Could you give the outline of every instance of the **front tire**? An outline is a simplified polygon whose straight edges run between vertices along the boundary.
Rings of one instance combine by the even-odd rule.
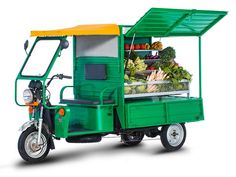
[[[174,124],[172,125],[166,125],[162,127],[161,134],[161,140],[162,144],[166,149],[168,151],[174,151],[180,149],[183,145],[185,141],[186,137],[186,129],[184,124]]]
[[[121,139],[124,144],[128,146],[133,146],[139,144],[142,140],[144,136],[144,134],[145,133],[141,132],[136,131],[138,132],[133,132],[125,134],[123,134],[121,135]]]
[[[33,162],[33,163],[42,161],[48,154],[50,149],[50,145],[49,136],[47,132],[43,129],[42,130],[41,134],[40,145],[37,145],[38,130],[33,126],[32,126],[28,128],[20,135],[18,142],[18,150],[20,155],[25,161],[29,162]]]

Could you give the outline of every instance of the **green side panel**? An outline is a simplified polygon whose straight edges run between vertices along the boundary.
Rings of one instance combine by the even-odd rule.
[[[193,122],[197,121],[202,120],[204,119],[203,108],[203,104],[201,99],[195,99],[197,100],[191,99],[193,100],[189,100],[172,102],[167,103],[168,121],[170,123],[189,122]]]
[[[127,101],[125,105],[126,115],[126,122],[127,128],[135,128],[142,127],[155,126],[167,124],[190,122],[199,121],[204,119],[202,99],[196,98],[171,97],[165,97],[167,98],[155,99],[138,100],[132,101]]]
[[[119,90],[121,86],[121,71],[120,66],[121,62],[120,62],[119,58],[105,57],[77,57],[75,62],[74,79],[74,86],[75,86],[74,90],[75,98],[92,99],[99,99],[99,97],[102,91],[106,88],[108,89],[104,92],[104,99],[111,99],[116,100],[117,96],[115,90]],[[86,80],[85,75],[85,65],[88,64],[105,64],[106,66],[106,72],[107,78],[104,80]]]
[[[55,120],[55,136],[58,137],[62,138],[66,138],[69,136],[100,133],[105,132],[112,132],[114,127],[113,122],[113,106],[106,105],[102,106],[86,107],[88,106],[78,105],[67,105],[69,106],[65,107],[65,112],[66,110],[65,116],[61,117],[58,113],[58,111],[56,111]]]
[[[151,8],[144,16],[140,18],[140,20],[124,35],[128,37],[132,37],[135,32],[136,37],[152,37],[150,36],[156,37],[179,36],[201,36],[223,18],[227,13],[226,11],[221,11],[199,10],[193,9],[189,10],[185,9],[175,9],[155,8]]]
[[[127,128],[133,128],[142,127],[159,125],[167,123],[166,122],[166,118],[165,105],[162,103],[157,103],[153,104],[152,102],[148,103],[144,103],[136,104],[135,105],[131,103],[126,104],[127,122]]]
[[[69,105],[71,113],[71,115],[69,123],[69,131],[68,129],[69,135],[74,134],[78,135],[83,134],[89,134],[89,132],[98,133],[105,132],[109,132],[113,131],[113,106],[99,106],[89,107],[81,105]]]
[[[65,138],[68,136],[69,120],[71,115],[70,108],[68,107],[63,107],[65,110],[65,115],[63,117],[58,114],[58,110],[55,111],[55,119],[54,117],[55,125],[55,135],[56,137]]]

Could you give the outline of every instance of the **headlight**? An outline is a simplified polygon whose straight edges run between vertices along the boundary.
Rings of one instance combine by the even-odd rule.
[[[33,94],[31,90],[29,89],[25,89],[23,93],[23,98],[25,103],[27,104],[32,103],[33,99]]]

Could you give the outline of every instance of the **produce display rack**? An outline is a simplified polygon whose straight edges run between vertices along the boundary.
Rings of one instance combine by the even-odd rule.
[[[147,93],[131,94],[126,95],[123,97],[128,98],[133,98],[148,97],[163,96],[174,95],[187,94],[187,96],[188,98],[190,93],[189,90],[182,90],[184,91],[180,90],[182,91],[175,91],[167,92],[163,92]]]
[[[179,81],[179,83],[184,83],[186,84],[186,88],[183,89],[185,90],[180,90],[176,89],[172,90],[161,91],[157,92],[159,91],[149,93],[149,92],[129,94],[125,94],[124,97],[127,98],[135,98],[146,97],[163,96],[174,95],[187,94],[187,97],[191,96],[190,95],[190,82],[186,80],[181,80],[183,81]],[[156,81],[140,82],[124,83],[124,86],[127,87],[146,85],[146,86],[150,85],[154,85],[159,86],[166,84],[171,84],[171,82],[166,80],[161,80],[163,81]]]
[[[149,74],[154,71],[157,71],[155,70],[145,70],[141,71],[136,71],[135,73],[136,75]],[[130,74],[130,71],[125,71],[126,74]]]

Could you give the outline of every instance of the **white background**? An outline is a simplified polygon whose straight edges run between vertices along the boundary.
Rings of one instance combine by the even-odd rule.
[[[235,125],[236,121],[235,110],[235,74],[236,70],[235,55],[235,26],[236,16],[234,0],[163,0],[107,1],[103,0],[95,1],[89,0],[83,1],[77,0],[55,1],[43,0],[37,1],[23,0],[19,1],[7,0],[0,3],[1,34],[0,49],[0,78],[1,82],[0,93],[0,176],[8,176],[12,175],[23,176],[47,176],[51,175],[58,176],[151,176],[216,176],[235,176],[236,140]],[[126,148],[120,145],[119,138],[105,138],[101,143],[91,144],[68,144],[64,140],[55,142],[57,150],[51,151],[45,163],[34,165],[29,165],[23,162],[17,151],[18,131],[19,126],[28,120],[27,109],[14,105],[14,80],[25,58],[23,47],[24,40],[29,39],[29,31],[35,29],[54,29],[75,26],[79,24],[107,23],[128,24],[134,24],[150,7],[225,10],[230,12],[227,16],[203,36],[202,40],[203,46],[203,91],[205,115],[205,121],[187,124],[187,138],[184,146],[179,152],[166,153],[163,149],[159,140],[146,140],[139,146],[131,148]],[[196,53],[188,44],[170,44],[177,49],[177,56],[184,56],[186,68],[196,74],[193,68],[198,66],[188,61],[193,59],[192,55]],[[68,53],[61,58],[69,66],[63,69],[64,74],[70,74],[69,67],[72,58]],[[53,83],[53,89],[59,90],[58,82]],[[61,81],[62,86],[67,81]]]

